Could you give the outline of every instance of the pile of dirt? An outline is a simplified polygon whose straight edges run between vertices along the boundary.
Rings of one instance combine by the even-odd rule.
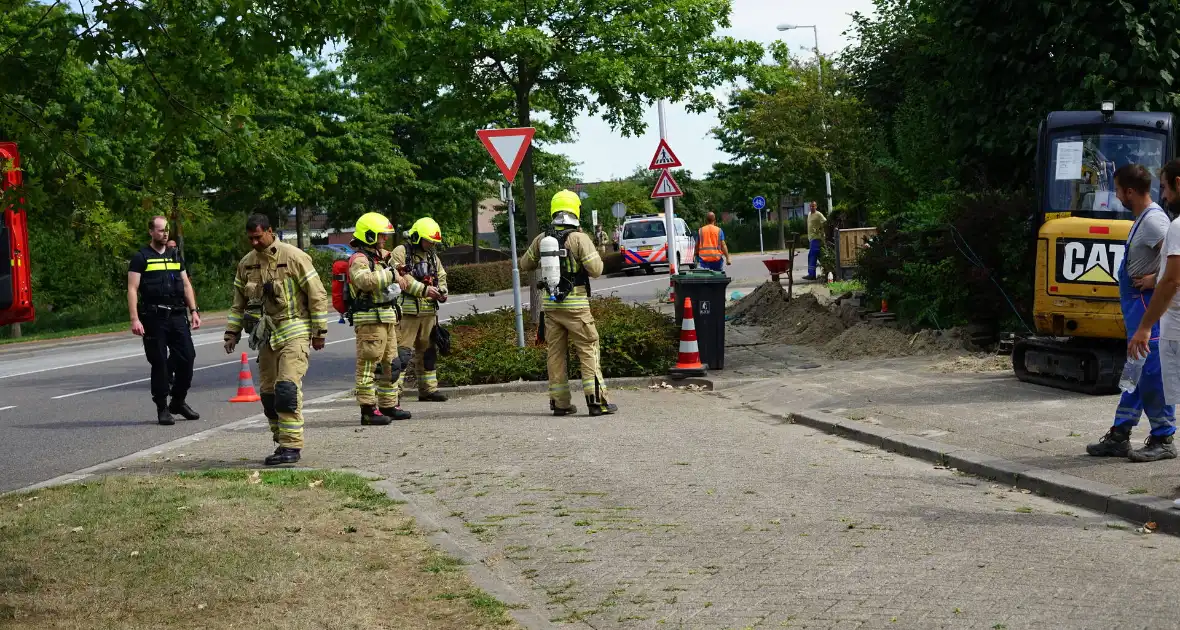
[[[768,339],[790,345],[820,345],[828,342],[842,333],[847,326],[827,308],[820,304],[815,295],[809,293],[797,296],[789,302],[778,318],[770,322],[765,322],[764,336]]]
[[[869,357],[881,357],[885,358],[924,355],[951,354],[962,353],[971,349],[968,338],[962,329],[938,330],[924,330],[917,333],[907,333],[892,326],[868,323],[863,323],[847,329],[840,335],[828,342],[824,347],[825,353],[832,358],[845,360]]]
[[[770,325],[782,320],[789,304],[786,291],[779,283],[768,281],[727,308],[728,319],[733,323],[743,325],[757,325],[761,324]]]

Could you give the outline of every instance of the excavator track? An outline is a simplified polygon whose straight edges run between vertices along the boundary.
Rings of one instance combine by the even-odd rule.
[[[1045,386],[1094,395],[1114,394],[1120,391],[1118,385],[1125,356],[1125,346],[1120,343],[1096,343],[1092,340],[1077,339],[1062,341],[1050,338],[1027,338],[1015,343],[1012,353],[1013,368],[1019,380]]]

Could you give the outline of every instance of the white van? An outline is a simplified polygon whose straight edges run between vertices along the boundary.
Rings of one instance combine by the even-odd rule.
[[[668,250],[664,215],[659,214],[628,216],[623,224],[620,242],[620,249],[624,259],[623,269],[629,276],[641,268],[648,274],[654,274],[657,268],[665,268],[669,266]],[[676,232],[673,249],[678,264],[693,265],[695,256],[695,239],[691,234],[684,220],[677,217],[674,222]]]

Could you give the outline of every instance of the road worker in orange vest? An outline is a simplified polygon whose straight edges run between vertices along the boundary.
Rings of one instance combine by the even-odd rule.
[[[723,230],[716,225],[716,215],[712,212],[708,212],[706,219],[706,224],[699,229],[697,244],[697,256],[702,268],[717,271],[722,271],[721,261],[724,256],[726,266],[732,264],[726,243]]]

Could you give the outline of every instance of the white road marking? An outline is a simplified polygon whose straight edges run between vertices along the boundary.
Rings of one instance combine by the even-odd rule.
[[[9,405],[11,406],[0,407],[0,411],[4,411],[16,408],[16,405]]]
[[[144,353],[141,351],[137,353],[122,355],[78,363],[57,366],[11,374],[4,375],[0,376],[0,379],[10,378],[35,374],[56,370],[72,368],[131,358],[143,357]],[[200,343],[195,343],[193,347],[199,347],[216,343],[222,343],[219,339]]]
[[[92,389],[52,397],[53,400],[62,399],[85,394],[112,389],[128,385],[151,381],[149,377]],[[241,363],[240,359],[194,368],[194,372]],[[325,346],[353,340],[356,337],[350,337],[346,339],[337,340],[325,343]]]

